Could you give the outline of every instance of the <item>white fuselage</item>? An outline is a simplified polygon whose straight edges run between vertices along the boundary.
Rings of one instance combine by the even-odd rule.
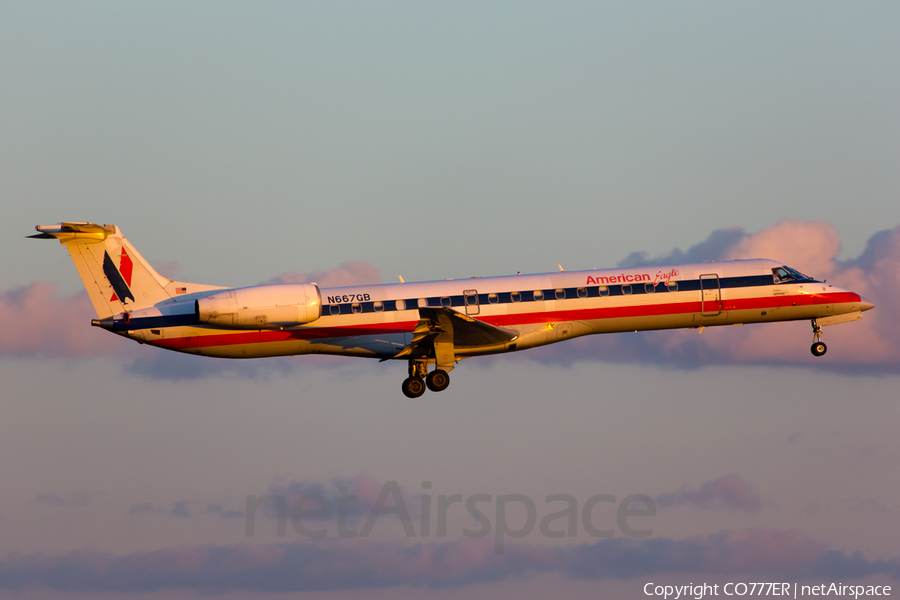
[[[137,329],[120,333],[139,341],[169,349],[215,357],[240,358],[308,354],[330,354],[391,359],[410,343],[423,307],[445,307],[491,325],[518,333],[516,340],[493,346],[456,350],[456,358],[525,349],[588,334],[811,319],[855,313],[872,307],[859,294],[811,279],[779,280],[773,273],[782,263],[762,259],[681,265],[567,272],[319,289],[322,316],[307,324],[279,329],[239,330],[209,325]],[[170,302],[173,306],[207,297],[217,291],[185,291]]]

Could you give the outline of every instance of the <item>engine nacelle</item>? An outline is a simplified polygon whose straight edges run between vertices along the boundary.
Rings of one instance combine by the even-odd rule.
[[[195,308],[199,323],[238,329],[279,329],[297,326],[314,321],[321,316],[321,301],[318,286],[311,284],[274,284],[219,291],[196,301]]]

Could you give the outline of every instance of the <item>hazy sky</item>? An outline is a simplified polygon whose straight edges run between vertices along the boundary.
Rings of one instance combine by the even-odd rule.
[[[127,598],[190,598],[212,591],[236,598],[322,597],[641,597],[644,583],[756,580],[900,583],[900,487],[896,479],[900,326],[891,318],[900,298],[900,49],[896,3],[190,3],[6,2],[0,4],[0,363],[4,413],[0,430],[0,597],[87,597],[100,589]],[[592,337],[518,355],[461,362],[447,391],[411,401],[400,394],[405,364],[316,357],[233,363],[140,348],[87,325],[94,315],[66,251],[54,242],[26,240],[34,226],[63,220],[115,223],[163,275],[214,285],[249,285],[286,275],[336,281],[433,279],[614,266],[624,262],[764,256],[861,292],[877,304],[863,321],[826,329],[827,356],[811,357],[809,323]],[[468,539],[461,531],[478,525],[461,510],[449,516],[448,535],[407,538],[397,516],[382,516],[369,538],[346,540],[327,518],[328,538],[313,543],[290,528],[279,538],[272,511],[258,511],[255,536],[245,536],[247,495],[355,492],[366,511],[393,480],[412,506],[418,532],[422,497],[491,495],[485,506],[496,531],[498,496],[524,494],[535,502],[539,519],[561,507],[544,498],[568,494],[582,506],[598,493],[617,498],[596,508],[596,521],[617,529],[613,539],[597,540],[578,523],[577,536],[552,539],[535,531],[494,554],[495,535]],[[647,541],[627,538],[618,526],[615,504],[635,493],[654,498],[658,514],[633,520],[653,530]],[[524,505],[510,506],[513,529],[525,521]]]

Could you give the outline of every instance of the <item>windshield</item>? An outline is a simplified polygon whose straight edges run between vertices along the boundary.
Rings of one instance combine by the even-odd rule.
[[[780,283],[798,281],[815,281],[813,278],[801,273],[796,270],[786,266],[783,266],[772,269],[773,277],[775,283]]]

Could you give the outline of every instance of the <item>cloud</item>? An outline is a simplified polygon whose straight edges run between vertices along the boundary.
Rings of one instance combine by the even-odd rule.
[[[752,512],[758,511],[762,506],[762,502],[751,486],[736,474],[729,474],[704,483],[696,490],[686,490],[663,494],[656,498],[657,505],[662,508],[683,505],[688,505],[704,509],[711,508],[728,508]]]
[[[192,380],[210,377],[230,377],[244,379],[265,379],[274,375],[288,375],[295,372],[304,366],[311,367],[309,358],[305,357],[301,360],[295,357],[274,357],[251,360],[238,360],[198,356],[190,354],[168,351],[163,349],[144,346],[136,351],[137,355],[133,361],[122,366],[125,372],[145,379]],[[333,363],[336,359],[329,357],[322,357],[321,364]]]
[[[820,279],[832,276],[836,266],[834,260],[840,250],[840,243],[836,230],[829,224],[823,221],[808,221],[784,220],[776,225],[764,229],[756,234],[746,236],[725,250],[721,259],[737,259],[768,258],[782,262]]]
[[[184,500],[175,502],[172,508],[169,513],[169,516],[182,518],[191,516],[190,506],[190,502]]]
[[[43,589],[73,592],[146,592],[162,590],[190,590],[209,593],[236,591],[287,592],[387,588],[401,586],[456,587],[546,572],[559,572],[572,579],[635,578],[667,573],[769,575],[795,579],[828,576],[846,580],[879,574],[900,580],[900,560],[867,560],[860,552],[849,555],[835,551],[797,531],[754,529],[730,530],[678,540],[668,539],[637,540],[618,538],[559,548],[510,543],[502,555],[496,555],[488,538],[467,538],[449,542],[408,545],[392,542],[335,539],[293,544],[184,545],[120,556],[85,549],[58,556],[43,554],[13,554],[0,562],[0,588],[12,590]]]
[[[83,358],[99,356],[134,356],[137,349],[134,344],[90,325],[96,314],[85,291],[65,297],[56,295],[57,284],[37,280],[26,286],[0,292],[0,356],[27,358]],[[198,363],[184,368],[185,356],[166,352],[172,360],[156,355],[144,354],[126,369],[133,374],[149,377],[164,377],[179,379],[233,372],[242,377],[252,377],[272,371],[289,372],[295,368],[296,361],[267,361],[267,366],[239,367],[223,364],[231,361],[203,360],[205,367]],[[308,274],[297,272],[286,273],[265,283],[315,282],[324,287],[371,284],[381,283],[378,270],[368,262],[357,261],[342,264],[330,270],[318,270]],[[165,263],[169,271],[178,271],[178,263]]]
[[[329,516],[322,518],[333,519],[338,512],[338,507],[335,497],[344,495],[341,490],[354,497],[352,501],[346,502],[341,510],[351,521],[358,521],[372,513],[373,509],[388,511],[388,515],[398,516],[391,510],[395,508],[401,509],[411,517],[418,517],[421,511],[422,493],[410,492],[397,482],[380,482],[367,474],[363,473],[351,478],[334,478],[324,483],[307,480],[276,481],[271,485],[268,493],[284,500],[286,509],[290,511],[303,496],[319,496],[328,501]],[[276,516],[275,506],[271,503],[265,505],[266,514],[271,517]]]
[[[584,337],[524,353],[525,359],[561,364],[583,361],[651,364],[687,369],[716,364],[737,364],[808,367],[857,374],[895,373],[900,365],[900,320],[891,318],[900,298],[900,226],[873,234],[860,257],[843,261],[836,259],[841,245],[835,228],[822,221],[786,220],[753,234],[734,228],[716,230],[705,240],[684,251],[677,249],[665,255],[651,258],[642,252],[632,253],[619,266],[631,266],[766,256],[839,286],[858,292],[876,304],[875,310],[865,313],[861,321],[825,328],[824,337],[830,352],[817,359],[807,351],[813,335],[808,321],[762,324],[743,327],[710,327],[697,336],[696,330],[674,330]],[[57,298],[53,284],[38,282],[0,294],[0,355],[28,358],[57,357],[73,358],[115,354],[128,357],[125,372],[144,378],[183,379],[225,375],[243,378],[257,378],[290,373],[309,365],[340,364],[344,359],[327,357],[324,363],[311,363],[312,357],[238,361],[191,356],[135,346],[88,325],[94,313],[85,294]],[[348,262],[329,270],[310,273],[286,273],[266,283],[312,281],[326,287],[380,282],[377,269],[367,262]]]
[[[692,263],[716,260],[727,250],[747,236],[742,228],[725,228],[714,231],[705,241],[690,247],[686,253],[678,248],[664,255],[650,259],[645,252],[634,252],[618,263],[618,267],[627,268],[645,266]]]
[[[85,291],[66,297],[56,296],[56,285],[48,282],[36,281],[24,287],[17,288],[0,293],[0,356],[22,358],[77,358],[120,354],[125,346],[124,340],[91,326],[91,319],[97,317]]]
[[[289,272],[264,282],[264,284],[283,283],[315,283],[321,287],[329,288],[356,285],[381,284],[381,275],[375,266],[363,261],[352,261],[340,265],[332,269],[323,271],[317,270],[308,274],[300,272]]]
[[[822,542],[814,540],[795,530],[784,531],[759,528],[741,530],[727,530],[703,536],[697,536],[681,540],[655,539],[639,542],[619,538],[564,550],[566,569],[572,576],[588,578],[629,577],[647,576],[661,573],[684,572],[708,574],[752,573],[767,574],[782,574],[795,578],[803,577],[816,566],[817,560],[828,551]]]
[[[321,482],[317,481],[276,478],[265,493],[255,496],[256,501],[250,511],[251,521],[260,516],[280,519],[279,510],[282,505],[288,516],[297,503],[303,497],[318,496],[326,501],[321,507],[329,511],[327,517],[305,516],[303,521],[334,520],[339,512],[347,517],[348,521],[357,524],[378,508],[378,521],[383,516],[397,517],[393,510],[399,506],[395,501],[398,497],[409,517],[416,518],[421,514],[422,493],[411,492],[397,482],[381,482],[362,472],[354,477],[340,477]],[[128,510],[129,515],[155,514],[178,518],[205,516],[214,516],[224,518],[245,518],[247,513],[235,508],[233,499],[222,502],[209,502],[179,499],[167,506],[147,502],[133,505]],[[37,504],[60,506],[73,506],[87,501],[88,496],[71,494],[69,498],[51,493],[41,493],[33,500]],[[339,511],[337,498],[345,494],[349,496]],[[301,508],[318,509],[320,504],[312,502]],[[279,498],[273,501],[272,496]]]
[[[824,221],[784,220],[755,234],[732,229],[714,231],[708,239],[684,252],[678,250],[652,259],[643,254],[633,254],[621,264],[629,266],[670,263],[685,260],[721,260],[745,258],[772,258],[817,278],[861,294],[876,305],[875,309],[865,313],[861,321],[824,328],[823,340],[830,345],[828,354],[819,358],[813,357],[807,349],[813,338],[809,321],[705,328],[699,336],[697,330],[677,330],[590,336],[551,346],[522,356],[536,360],[563,363],[590,360],[609,362],[655,364],[676,368],[690,369],[712,364],[740,364],[811,367],[853,374],[874,373],[895,373],[900,365],[900,321],[893,318],[893,310],[900,302],[900,227],[879,232],[871,237],[863,254],[854,260],[838,261],[840,244],[836,230]]]
[[[343,487],[350,496],[355,496],[355,500],[346,504],[345,514],[349,517],[362,517],[368,515],[376,503],[385,485],[364,473],[351,478],[334,478],[325,483],[307,480],[297,480],[285,481],[278,479],[270,486],[269,493],[283,498],[289,510],[303,496],[317,495],[329,500],[331,505],[331,514],[336,514],[337,508],[332,498],[339,495]],[[419,503],[417,494],[415,500],[398,485],[396,488],[399,492],[407,509],[414,509]],[[389,495],[383,506],[388,507],[393,506],[392,500],[393,496]]]

